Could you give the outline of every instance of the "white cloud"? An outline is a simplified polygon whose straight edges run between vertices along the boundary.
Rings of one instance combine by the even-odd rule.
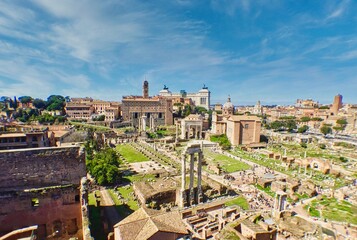
[[[332,12],[328,15],[326,19],[328,20],[340,17],[344,14],[348,7],[350,2],[350,0],[342,0],[339,5],[335,7],[333,7]]]

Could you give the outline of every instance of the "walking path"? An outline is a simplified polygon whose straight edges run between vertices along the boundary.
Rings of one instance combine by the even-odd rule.
[[[104,209],[105,216],[107,220],[109,225],[109,229],[112,229],[114,225],[118,223],[121,219],[115,207],[115,204],[110,195],[108,191],[108,190],[103,188],[103,189],[100,190],[101,196],[101,205]]]

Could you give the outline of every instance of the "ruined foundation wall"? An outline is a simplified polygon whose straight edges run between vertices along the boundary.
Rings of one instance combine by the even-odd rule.
[[[40,187],[67,184],[80,184],[80,179],[86,175],[85,166],[85,153],[78,147],[61,147],[59,148],[42,148],[32,149],[10,150],[0,151],[0,173],[0,192],[2,188],[21,188]]]
[[[71,237],[76,237],[82,240],[82,205],[85,199],[81,195],[80,191],[81,185],[81,178],[86,176],[85,163],[85,155],[81,148],[77,146],[69,146],[71,147],[24,149],[0,151],[0,236],[6,233],[17,229],[34,225],[38,225],[37,235],[39,240],[46,237],[68,239]]]
[[[23,192],[4,192],[0,193],[0,236],[13,230],[34,225],[38,225],[38,235],[39,239],[43,239],[47,236],[53,235],[58,237],[73,236],[82,237],[82,233],[80,230],[82,226],[80,194],[80,190],[76,187],[68,186],[70,187],[64,187],[44,189],[39,191]]]

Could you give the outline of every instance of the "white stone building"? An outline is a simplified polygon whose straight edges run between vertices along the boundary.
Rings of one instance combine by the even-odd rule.
[[[210,104],[210,92],[206,86],[205,86],[196,93],[188,93],[184,90],[182,90],[178,93],[173,93],[169,91],[168,87],[164,86],[164,88],[159,92],[159,96],[161,96],[171,98],[190,98],[195,106],[203,107],[207,109],[208,111]]]

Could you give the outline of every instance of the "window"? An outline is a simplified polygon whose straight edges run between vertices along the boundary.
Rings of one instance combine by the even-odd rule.
[[[160,113],[157,115],[159,116],[157,117],[161,119],[162,117],[162,113]]]
[[[31,202],[31,206],[34,207],[38,207],[39,205],[39,199],[37,198],[32,198]]]
[[[206,104],[206,98],[200,98],[200,104]]]
[[[244,127],[244,128],[248,129],[249,128],[249,124],[245,124]]]
[[[79,195],[75,195],[75,202],[79,202],[80,200],[80,196]]]

